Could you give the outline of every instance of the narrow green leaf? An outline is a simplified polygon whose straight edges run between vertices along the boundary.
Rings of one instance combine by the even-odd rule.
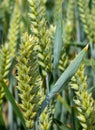
[[[8,100],[10,101],[14,111],[16,114],[20,119],[23,126],[25,130],[28,130],[26,127],[24,119],[21,112],[20,111],[18,107],[15,102],[14,97],[13,97],[5,83],[1,81],[2,86],[4,89],[5,94]]]
[[[63,106],[64,104],[64,106],[69,113],[71,113],[71,109],[66,100],[65,100],[59,93],[57,97],[58,99],[62,104]]]
[[[50,92],[51,93],[48,93],[45,99],[42,104],[41,109],[42,110],[39,110],[38,116],[41,114],[50,101],[55,95],[61,91],[61,89],[65,89],[66,88],[66,84],[71,78],[75,73],[80,65],[85,54],[88,49],[88,44],[76,57],[67,68],[65,71],[65,72],[62,73],[62,74],[55,84],[53,88]]]
[[[5,124],[3,119],[1,109],[0,111],[0,130],[6,130]]]
[[[59,130],[70,130],[72,129],[68,127],[60,121],[56,119],[53,119],[53,121],[57,126]]]
[[[61,5],[59,13],[58,18],[56,29],[55,36],[54,44],[54,48],[53,52],[54,58],[53,64],[54,74],[56,74],[57,69],[60,57],[62,48],[62,28],[63,30],[62,23],[62,3],[61,3],[60,7]]]

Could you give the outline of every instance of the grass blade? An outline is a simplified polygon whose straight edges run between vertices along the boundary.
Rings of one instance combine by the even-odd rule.
[[[57,97],[58,99],[62,104],[63,106],[64,104],[64,106],[69,113],[71,113],[71,109],[66,100],[65,100],[59,93]]]
[[[26,127],[24,119],[21,112],[20,111],[18,107],[15,102],[14,98],[8,89],[8,88],[5,83],[1,81],[2,86],[4,89],[5,94],[8,100],[10,101],[14,111],[16,114],[20,119],[23,126],[25,130],[28,130]]]
[[[57,93],[61,91],[61,89],[65,89],[66,88],[66,84],[71,78],[75,73],[80,65],[84,56],[88,49],[88,44],[77,56],[71,63],[67,68],[65,71],[65,72],[62,73],[62,74],[55,84],[53,88],[50,92],[46,97],[42,104],[41,109],[42,110],[39,110],[38,116],[41,114],[50,101]]]

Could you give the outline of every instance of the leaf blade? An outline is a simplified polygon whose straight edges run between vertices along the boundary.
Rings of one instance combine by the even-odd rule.
[[[18,107],[15,102],[14,97],[13,97],[5,83],[2,81],[1,82],[2,86],[4,89],[5,94],[8,100],[10,101],[15,113],[16,113],[16,114],[20,119],[23,126],[25,130],[28,130],[26,127],[24,119],[21,112],[20,111]]]
[[[59,92],[61,92],[59,91],[63,88],[64,90],[66,86],[65,87],[66,84],[71,78],[75,73],[77,70],[82,61],[83,58],[88,49],[88,44],[77,56],[67,68],[65,71],[65,72],[62,73],[62,74],[55,84],[53,88],[50,92],[50,94],[49,92],[45,99],[42,103],[41,108],[39,111],[38,116],[39,118],[40,115],[48,104],[49,104],[50,100]]]
[[[54,47],[53,52],[54,58],[53,63],[54,75],[55,77],[57,69],[60,57],[62,48],[62,39],[63,41],[62,36],[62,31],[63,27],[62,22],[62,1],[61,3],[60,7],[61,5],[59,12],[57,24],[56,29],[54,43]]]

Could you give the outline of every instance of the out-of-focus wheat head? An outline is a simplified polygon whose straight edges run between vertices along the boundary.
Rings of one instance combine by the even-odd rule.
[[[19,28],[20,22],[19,24],[20,20],[20,10],[18,5],[16,4],[15,4],[13,12],[11,17],[9,30],[8,35],[8,43],[10,47],[11,48],[9,48],[11,53],[10,54],[11,57],[14,57],[16,53],[17,42],[19,30]]]
[[[95,103],[92,97],[91,93],[88,93],[87,88],[87,78],[84,74],[84,65],[81,65],[78,70],[74,77],[72,79],[71,88],[75,90],[75,97],[74,102],[76,106],[77,112],[77,118],[78,118],[83,129],[84,130],[94,130],[94,125],[93,125],[95,122],[95,118],[94,120],[93,116],[95,113]]]
[[[83,0],[85,1],[79,0],[78,0],[79,10],[80,14],[79,12],[81,20],[83,24],[84,30],[87,35],[88,40],[92,43],[95,43],[95,0],[92,0],[91,5],[91,9],[89,6],[89,0]]]
[[[51,126],[52,118],[50,117],[51,115],[50,116],[51,112],[50,114],[50,108],[46,107],[42,114],[41,114],[39,118],[39,122],[38,129],[41,130],[49,130],[50,126]]]
[[[11,63],[10,54],[9,47],[7,43],[3,45],[2,44],[0,51],[0,81],[6,82],[4,83],[7,83],[7,77]],[[0,106],[2,104],[3,100],[4,93],[2,85],[2,83],[0,82]]]

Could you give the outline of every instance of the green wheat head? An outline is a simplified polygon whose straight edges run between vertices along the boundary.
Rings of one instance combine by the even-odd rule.
[[[45,6],[45,2],[47,1],[43,0],[39,0],[41,1],[35,0],[28,0],[30,8],[30,13],[29,14],[31,21],[31,29],[32,33],[38,37],[41,37],[38,35],[40,32],[41,26],[42,28],[44,24],[45,26],[45,21],[46,23],[45,18],[45,9],[46,11]]]
[[[18,84],[17,88],[19,91],[19,95],[21,100],[20,107],[22,110],[22,112],[26,122],[26,126],[29,128],[32,128],[34,124],[34,120],[36,116],[40,103],[41,93],[40,94],[40,89],[42,84],[40,75],[39,74],[38,66],[36,60],[37,62],[36,58],[35,51],[33,51],[34,45],[33,46],[35,39],[34,41],[34,37],[29,36],[25,33],[22,39],[22,42],[20,46],[19,53],[17,59],[18,62],[17,67],[17,72],[18,70],[17,76]]]
[[[0,80],[3,80],[6,84],[7,80],[7,76],[9,71],[9,69],[11,65],[11,59],[15,56],[16,44],[17,37],[19,24],[19,20],[20,16],[19,13],[20,13],[18,9],[17,5],[16,5],[13,12],[11,19],[9,31],[8,36],[8,43],[6,43],[3,45],[2,46],[0,52],[0,61],[1,59],[0,64]],[[4,92],[2,86],[2,84],[0,84],[0,105],[2,104],[3,96],[4,96]]]
[[[74,19],[74,10],[75,4],[75,0],[69,0],[68,7],[67,6],[68,10],[67,8],[66,21],[64,22],[65,26],[65,30],[63,34],[64,34],[63,38],[63,42],[66,46],[67,45],[71,42],[73,27]]]
[[[41,130],[49,130],[50,126],[51,126],[52,118],[50,116],[50,111],[49,113],[50,108],[46,107],[44,111],[39,118],[39,124],[38,129]]]
[[[10,53],[8,44],[6,42],[6,44],[1,46],[0,53],[0,81],[4,81],[7,85],[7,76],[9,72],[10,64],[11,66],[10,57]],[[3,100],[4,93],[3,88],[1,82],[0,85],[0,105],[2,104]],[[0,106],[0,107],[1,107],[2,106]]]
[[[30,11],[29,15],[31,20],[31,29],[32,33],[36,38],[36,49],[38,53],[38,62],[40,66],[42,71],[42,75],[45,76],[46,76],[48,72],[51,72],[52,66],[52,57],[51,52],[52,54],[52,46],[51,42],[52,44],[51,36],[48,34],[53,31],[52,30],[51,28],[49,29],[47,29],[46,20],[46,13],[45,2],[47,1],[43,0],[38,1],[36,0],[27,0],[29,1]]]
[[[13,12],[11,17],[10,26],[8,34],[8,43],[10,47],[11,48],[9,48],[11,53],[10,54],[11,57],[14,57],[15,55],[17,43],[18,36],[19,30],[20,14],[20,10],[17,4],[15,4]]]
[[[84,74],[84,65],[81,65],[78,70],[74,77],[73,76],[71,86],[75,91],[75,97],[74,102],[76,106],[77,112],[77,118],[78,118],[83,129],[84,130],[94,130],[95,126],[94,128],[95,119],[93,117],[95,113],[95,103],[92,97],[91,93],[88,93],[87,88],[87,81],[86,83],[87,78]]]
[[[91,6],[91,10],[89,7],[89,1],[87,0],[88,1],[83,0],[85,1],[80,0],[78,1],[79,7],[80,17],[84,27],[84,30],[87,35],[88,40],[93,43],[95,42],[95,0],[92,0]]]

